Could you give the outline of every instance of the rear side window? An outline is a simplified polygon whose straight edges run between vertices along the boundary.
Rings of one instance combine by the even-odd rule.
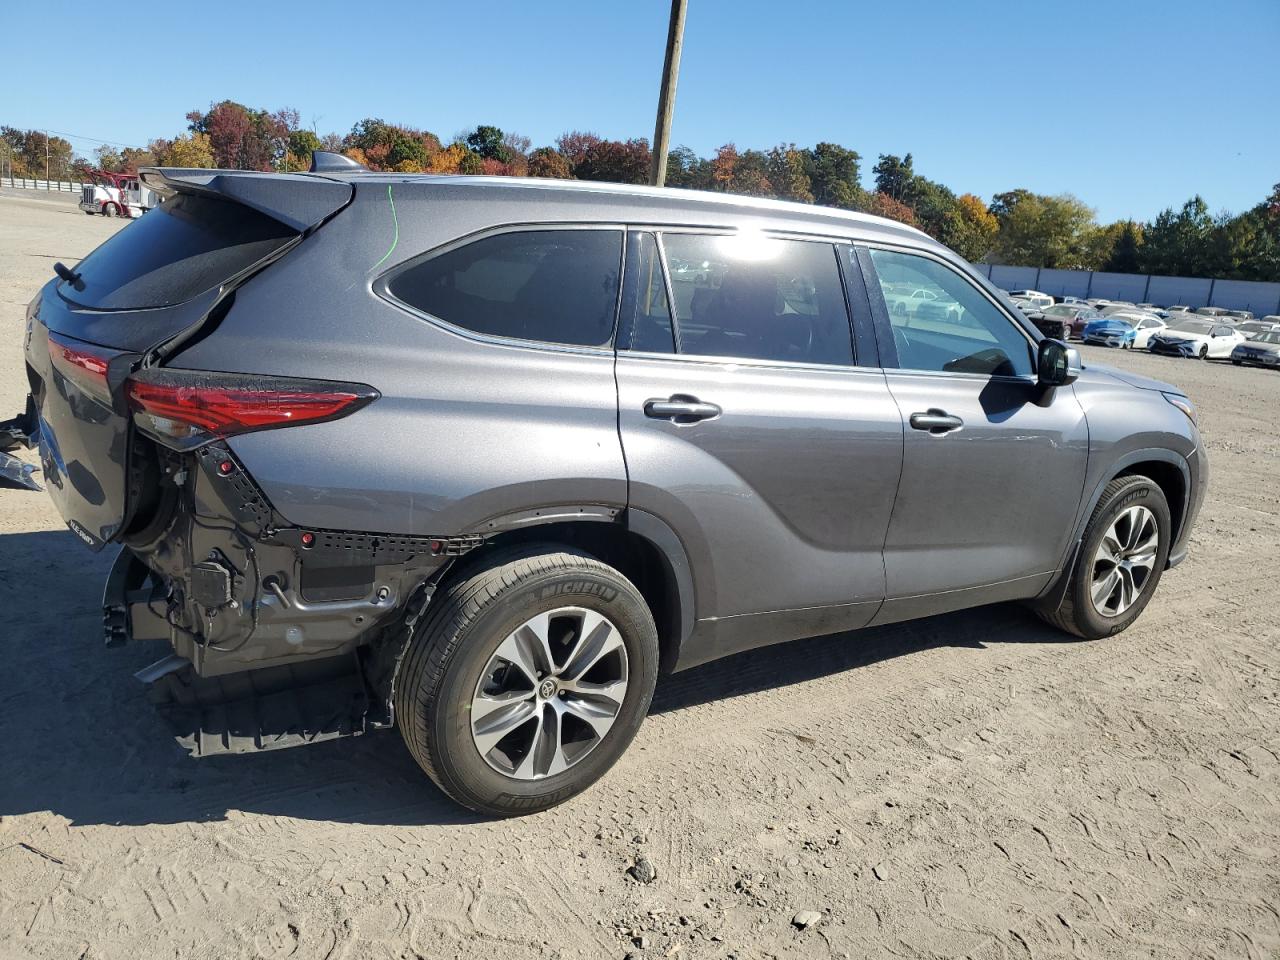
[[[396,275],[389,283],[390,294],[405,303],[453,325],[482,334],[559,344],[602,346],[611,342],[621,271],[622,232],[613,230],[547,230],[509,232],[486,237],[423,261]]]
[[[661,236],[676,317],[678,351],[682,354],[840,365],[853,365],[851,329],[834,245],[825,242],[775,239],[753,234],[715,236],[668,233]]]
[[[298,235],[294,231],[273,219],[239,203],[200,196],[177,194],[115,234],[87,257],[77,268],[84,286],[80,291],[65,282],[60,284],[59,293],[73,304],[96,309],[137,309],[162,307],[184,302],[224,282],[269,255]]]

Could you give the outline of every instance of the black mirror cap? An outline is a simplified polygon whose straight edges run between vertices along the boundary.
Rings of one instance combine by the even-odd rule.
[[[1039,383],[1044,386],[1064,386],[1076,381],[1082,368],[1079,352],[1062,342],[1054,339],[1044,339],[1039,343],[1037,369]]]

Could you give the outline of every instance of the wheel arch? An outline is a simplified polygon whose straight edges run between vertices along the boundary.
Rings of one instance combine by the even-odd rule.
[[[1085,530],[1108,484],[1121,476],[1145,476],[1157,485],[1164,494],[1169,505],[1172,524],[1170,544],[1177,544],[1188,509],[1191,487],[1190,469],[1185,458],[1175,451],[1161,448],[1147,448],[1132,451],[1118,458],[1102,476],[1085,502],[1058,575],[1032,603],[1036,608],[1053,611],[1060,607],[1066,592]]]
[[[544,520],[527,521],[487,537],[484,546],[459,559],[442,575],[446,581],[474,569],[497,551],[525,545],[560,545],[580,550],[617,569],[637,587],[653,615],[658,634],[661,672],[670,673],[679,659],[681,649],[692,632],[695,618],[694,592],[689,560],[678,537],[664,521],[643,511],[628,510],[611,517],[583,512],[580,519],[566,519],[564,510],[546,510]]]

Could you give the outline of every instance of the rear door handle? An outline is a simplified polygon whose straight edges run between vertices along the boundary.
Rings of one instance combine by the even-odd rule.
[[[679,424],[687,424],[718,417],[722,411],[716,404],[701,402],[695,397],[677,394],[667,399],[651,399],[646,401],[643,408],[646,416],[655,419],[667,419]]]
[[[963,427],[963,420],[959,417],[947,414],[943,409],[931,408],[926,412],[913,413],[909,419],[910,424],[913,429],[929,431],[932,435],[941,435],[958,430]]]

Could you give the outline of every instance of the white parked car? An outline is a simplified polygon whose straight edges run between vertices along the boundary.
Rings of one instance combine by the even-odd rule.
[[[1150,337],[1148,348],[1151,352],[1186,357],[1225,359],[1230,357],[1235,347],[1247,339],[1241,332],[1215,318],[1199,317],[1195,319],[1178,320]]]
[[[1247,320],[1236,325],[1234,328],[1250,339],[1254,339],[1262,334],[1276,331],[1280,331],[1280,318],[1271,316],[1256,320]]]
[[[1168,324],[1153,313],[1131,309],[1115,312],[1109,316],[1125,321],[1135,328],[1136,334],[1132,347],[1138,349],[1147,349],[1152,336],[1167,328]]]
[[[1043,309],[1054,304],[1053,296],[1034,290],[1016,290],[1009,292],[1009,297],[1015,301],[1024,301],[1030,306],[1037,309]]]

